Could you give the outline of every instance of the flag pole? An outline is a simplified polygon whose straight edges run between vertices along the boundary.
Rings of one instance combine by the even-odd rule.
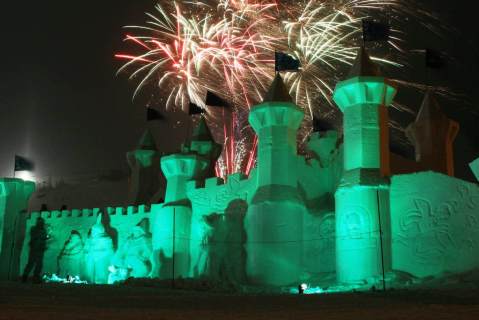
[[[379,188],[377,191],[377,204],[378,220],[379,230],[380,242],[381,258],[382,278],[383,291],[386,291],[385,273],[384,260],[383,238],[383,233],[381,219],[381,205],[380,201]]]
[[[13,177],[15,180],[16,172],[16,161],[17,155],[15,155],[14,162]]]
[[[174,206],[173,209],[173,235],[172,240],[173,238],[172,245],[172,288],[175,288],[175,242],[176,216],[176,211]]]

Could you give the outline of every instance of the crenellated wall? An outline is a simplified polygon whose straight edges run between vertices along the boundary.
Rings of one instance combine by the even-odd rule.
[[[26,221],[26,233],[21,258],[21,271],[26,266],[30,252],[30,231],[37,223],[38,218],[43,218],[48,236],[46,250],[44,256],[43,273],[54,273],[62,275],[75,275],[76,269],[84,269],[80,276],[87,279],[91,279],[92,275],[87,273],[88,245],[92,248],[97,240],[92,238],[92,227],[100,221],[106,234],[104,239],[111,238],[111,246],[110,265],[121,265],[122,257],[117,256],[125,250],[133,250],[130,248],[126,249],[125,245],[131,247],[131,237],[137,225],[145,232],[144,237],[146,243],[151,237],[149,225],[149,207],[142,205],[139,206],[119,207],[115,208],[111,207],[104,208],[82,209],[59,211],[32,212]],[[80,240],[78,247],[83,243],[83,249],[77,257],[77,263],[83,264],[72,266],[70,262],[63,265],[60,255],[72,233],[78,233]]]
[[[206,179],[202,185],[198,185],[198,182],[194,181],[190,181],[187,185],[187,195],[192,204],[193,214],[198,215],[207,215],[213,213],[223,213],[231,201],[236,199],[240,199],[249,203],[257,187],[256,184],[256,178],[257,170],[253,169],[249,177],[248,177],[241,173],[236,173],[226,177],[226,183],[223,179],[215,177]]]

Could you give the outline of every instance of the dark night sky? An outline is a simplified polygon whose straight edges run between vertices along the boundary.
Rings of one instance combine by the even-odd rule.
[[[67,1],[48,0],[44,1],[11,1],[1,7],[0,23],[2,32],[0,56],[0,107],[2,111],[0,122],[0,176],[11,176],[14,153],[23,154],[36,160],[39,176],[75,175],[81,173],[92,173],[111,168],[126,169],[125,152],[133,148],[145,127],[144,114],[144,99],[132,102],[133,83],[129,83],[124,77],[116,77],[115,73],[120,64],[112,56],[122,49],[123,25],[144,22],[143,12],[152,10],[155,0],[131,0]],[[458,62],[433,76],[434,81],[450,86],[466,94],[471,102],[470,107],[446,106],[448,113],[462,124],[463,135],[458,152],[464,148],[470,149],[464,157],[465,162],[479,149],[478,116],[472,114],[471,109],[479,110],[479,91],[477,87],[479,38],[475,11],[471,9],[469,0],[446,1],[442,0],[428,0],[429,6],[444,18],[444,22],[456,27],[458,31],[444,40],[432,43],[426,30],[412,30],[416,41],[424,40],[425,46],[446,48]],[[159,144],[169,151],[177,143],[170,138],[180,135],[169,129],[159,130]],[[412,77],[423,71],[412,69]]]

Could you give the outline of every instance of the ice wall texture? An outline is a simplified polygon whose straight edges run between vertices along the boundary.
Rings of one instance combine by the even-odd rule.
[[[30,252],[30,231],[40,217],[44,219],[48,236],[43,261],[43,273],[77,276],[91,283],[108,283],[108,278],[111,273],[108,267],[115,266],[119,270],[127,270],[130,276],[144,277],[149,275],[152,267],[151,250],[151,235],[149,231],[149,208],[145,206],[131,206],[126,208],[87,209],[67,211],[33,212],[27,220],[26,225],[26,230],[21,259],[21,272],[26,265]]]
[[[418,277],[437,276],[445,272],[458,273],[479,267],[479,186],[435,172],[419,172],[421,173],[393,176],[391,184],[390,195],[392,240],[392,269],[408,272]]]

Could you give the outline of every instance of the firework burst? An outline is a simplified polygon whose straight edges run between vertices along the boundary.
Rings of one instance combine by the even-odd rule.
[[[128,60],[118,71],[130,71],[130,78],[137,81],[136,95],[148,85],[155,84],[163,98],[166,108],[178,107],[186,111],[190,101],[206,109],[204,99],[207,91],[212,91],[230,102],[232,107],[227,116],[208,112],[215,133],[221,136],[225,147],[217,169],[218,174],[222,176],[239,171],[248,173],[254,165],[255,151],[257,140],[247,122],[247,114],[250,107],[261,100],[274,74],[274,51],[283,51],[293,56],[301,62],[300,72],[285,72],[284,79],[296,104],[305,109],[306,118],[310,120],[314,115],[323,118],[334,118],[337,112],[332,107],[331,97],[334,85],[352,63],[361,40],[361,19],[373,17],[387,21],[393,26],[388,49],[378,48],[372,58],[383,65],[398,67],[403,66],[407,51],[402,44],[400,26],[404,17],[414,17],[429,29],[431,25],[427,20],[435,18],[425,11],[415,11],[409,0],[314,0],[304,1],[244,0],[213,0],[172,2],[162,6],[157,5],[155,14],[148,13],[147,25],[125,27],[133,31],[136,35],[127,35],[125,40],[135,45],[137,54],[116,54],[117,58]],[[303,142],[311,129],[303,125],[299,140]],[[396,83],[418,88],[422,86],[405,82]],[[410,111],[406,106],[395,104],[399,110]]]

